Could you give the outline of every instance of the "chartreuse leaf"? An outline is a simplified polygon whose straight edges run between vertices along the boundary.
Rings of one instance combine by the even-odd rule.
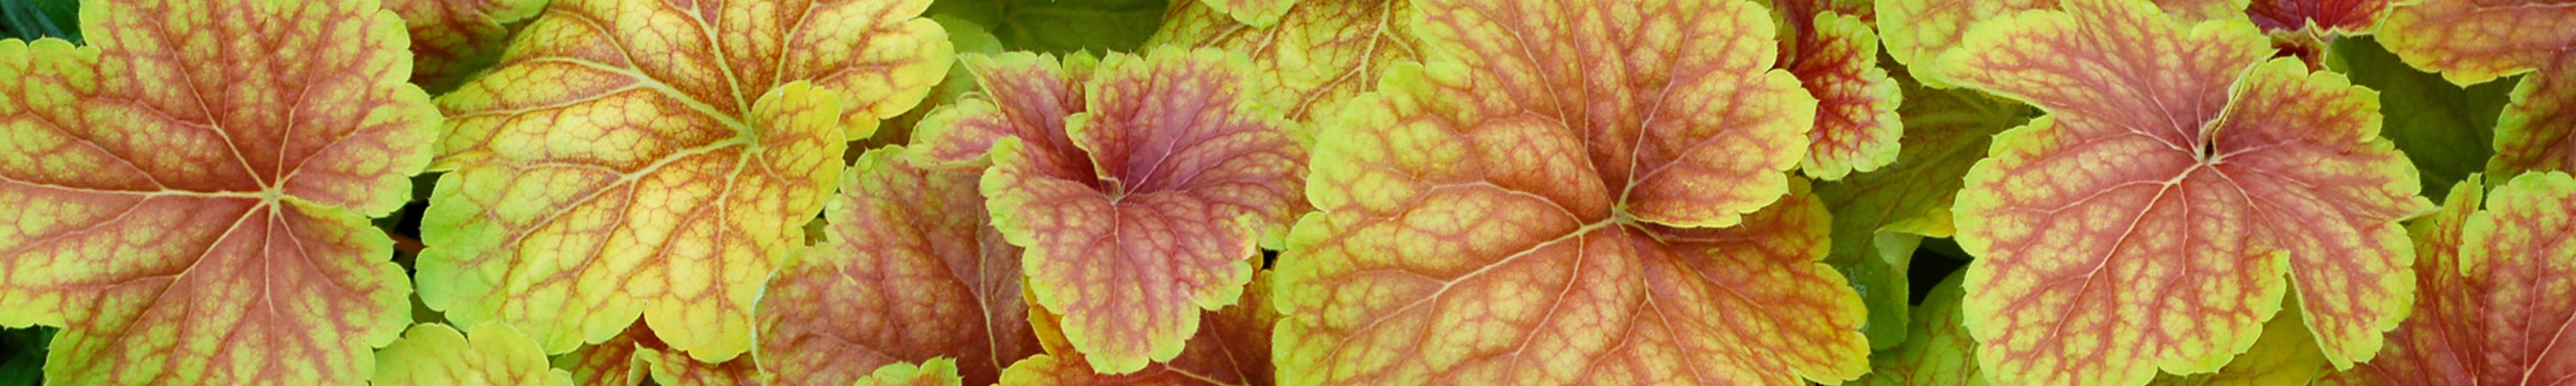
[[[1839,180],[1852,173],[1875,170],[1897,160],[1903,128],[1897,112],[1903,98],[1897,84],[1878,64],[1879,39],[1868,18],[1833,10],[1822,0],[1778,1],[1791,37],[1782,38],[1785,55],[1779,66],[1790,71],[1819,102],[1815,127],[1809,130],[1810,146],[1800,164],[1803,174],[1825,180]]]
[[[2576,166],[2576,135],[2568,128],[2576,126],[2576,3],[2535,2],[2527,3],[2497,3],[2456,0],[2423,0],[2398,5],[2389,11],[2381,43],[2414,67],[2441,73],[2447,79],[2462,85],[2482,83],[2498,77],[2538,70],[2515,87],[2495,129],[2494,154],[2485,171],[2499,182],[2527,171],[2566,171]]]
[[[1054,342],[1049,344],[1049,352],[1021,360],[1007,367],[999,384],[1016,386],[1093,385],[1232,385],[1267,386],[1275,383],[1270,356],[1272,352],[1271,335],[1280,315],[1268,301],[1274,283],[1269,272],[1257,273],[1244,290],[1242,302],[1215,311],[1205,311],[1199,327],[1182,354],[1167,362],[1151,364],[1135,372],[1115,375],[1102,374],[1083,364],[1083,354],[1069,350],[1070,346],[1060,341],[1059,317],[1041,308],[1033,310],[1032,321],[1038,335]]]
[[[1954,274],[1936,286],[1917,309],[1911,327],[1914,337],[1904,344],[1873,358],[1873,372],[1855,383],[1859,385],[1934,385],[1983,386],[1990,382],[1976,360],[1978,347],[1968,330],[1961,325],[1962,272]],[[2297,307],[2282,307],[2281,314],[2264,323],[2264,334],[2233,362],[2213,373],[2182,375],[2162,374],[2147,384],[2176,386],[2195,385],[2297,386],[2305,385],[2320,374],[2327,364],[2318,347],[2305,329]]]
[[[2493,129],[2515,82],[2492,82],[2463,87],[2444,81],[2439,75],[2418,71],[2383,49],[2372,36],[2336,39],[2325,58],[2327,67],[2349,75],[2354,83],[2379,91],[2386,119],[2381,133],[2410,158],[2421,173],[2423,192],[2437,200],[2454,183],[2484,170],[2492,153]]]
[[[425,385],[573,385],[569,372],[549,368],[544,354],[532,340],[503,324],[485,323],[470,328],[470,337],[442,324],[420,324],[411,328],[404,337],[376,353],[378,368],[372,383],[382,386]]]
[[[952,358],[949,372],[974,385],[994,384],[1002,368],[1041,351],[1022,300],[1020,248],[1009,244],[986,222],[985,199],[977,191],[978,172],[935,170],[915,167],[897,146],[866,152],[841,178],[841,189],[826,206],[826,236],[798,262],[790,264],[772,279],[758,309],[763,366],[785,384],[844,386],[892,363],[919,363],[937,358]]]
[[[1054,59],[1025,53],[968,57],[990,100],[963,101],[929,117],[918,135],[915,157],[934,164],[971,162],[989,151],[992,165],[980,182],[994,224],[1010,244],[1025,247],[1026,282],[1038,304],[1062,314],[1064,336],[1100,373],[1121,374],[1176,357],[1197,327],[1198,312],[1234,303],[1258,258],[1256,243],[1274,245],[1291,217],[1302,209],[1299,184],[1309,140],[1291,123],[1256,103],[1258,84],[1246,57],[1213,50],[1185,51],[1168,45],[1143,56],[1113,54],[1095,65],[1080,55],[1058,64]]]
[[[0,327],[62,326],[46,355],[46,379],[59,384],[301,384],[336,385],[362,382],[375,371],[367,349],[393,342],[410,319],[406,298],[411,283],[391,258],[391,241],[365,219],[394,212],[406,199],[408,177],[426,166],[439,118],[424,92],[405,82],[410,64],[400,20],[370,0],[316,2],[256,0],[172,2],[90,1],[79,16],[91,46],[77,47],[63,40],[0,41],[0,150],[0,205],[9,220],[0,223]]]
[[[1248,53],[1255,68],[1254,77],[1263,79],[1264,89],[1259,91],[1264,104],[1282,107],[1288,119],[1310,123],[1319,122],[1324,109],[1373,88],[1388,66],[1420,58],[1416,42],[1402,31],[1402,23],[1413,19],[1414,7],[1409,0],[1307,0],[1288,10],[1275,26],[1253,28],[1195,1],[1174,7],[1147,46],[1170,44]]]
[[[443,93],[456,87],[470,75],[492,65],[499,57],[505,47],[511,31],[503,25],[533,18],[543,7],[547,0],[385,0],[383,7],[402,17],[409,32],[415,63],[410,80],[433,93]]]
[[[2576,230],[2576,179],[2562,172],[2532,172],[2517,177],[2483,196],[2481,183],[2475,175],[2455,187],[2440,213],[2411,225],[2419,249],[2417,277],[2423,290],[2423,300],[2415,315],[2390,334],[2390,345],[2382,358],[2328,376],[2322,385],[2441,384],[2548,385],[2576,379],[2576,353],[2563,349],[2576,340],[2566,332],[2576,328],[2576,274],[2576,244],[2568,244],[2566,235]]]
[[[1352,99],[1321,133],[1308,195],[1320,211],[1299,221],[1279,262],[1282,321],[1275,344],[1283,384],[1562,384],[1619,383],[1787,384],[1850,380],[1866,370],[1862,304],[1833,269],[1817,262],[1829,251],[1827,214],[1819,201],[1785,174],[1804,156],[1817,105],[1789,71],[1775,69],[1777,31],[1762,6],[1739,0],[1557,1],[1429,0],[1414,4],[1424,10],[1476,10],[1472,12],[1424,12],[1410,22],[1431,63],[1396,65],[1374,92]]]
[[[1923,237],[1950,237],[1953,232],[1949,211],[1970,167],[1985,156],[1992,135],[2025,122],[2037,112],[2030,107],[1968,90],[1945,90],[1922,87],[1899,75],[1906,102],[1899,110],[1908,131],[1901,141],[1906,150],[1884,170],[1854,174],[1841,181],[1817,184],[1816,191],[1833,214],[1832,251],[1824,261],[1846,276],[1869,308],[1869,322],[1863,327],[1874,349],[1885,349],[1909,338],[1907,333],[1912,285],[1906,277],[1915,248]]]
[[[776,384],[780,381],[761,371],[753,356],[742,356],[720,363],[710,363],[692,359],[689,355],[673,349],[645,323],[638,323],[600,344],[584,346],[552,360],[555,367],[567,369],[575,383],[581,385],[614,385],[629,386],[643,384],[648,377],[654,384],[672,386],[737,385],[750,386]],[[801,374],[785,374],[789,379]]]
[[[1963,46],[1941,58],[1952,80],[2030,102],[2050,114],[1998,135],[1986,159],[1971,169],[1955,206],[1959,244],[1980,259],[1967,268],[1964,323],[1981,344],[1979,360],[1998,384],[2142,384],[2159,371],[2181,374],[2215,371],[2255,340],[2293,284],[2305,319],[2327,357],[2340,368],[2371,358],[2411,304],[2413,284],[2406,275],[2413,252],[2395,222],[2430,209],[2405,157],[2377,136],[2380,118],[2376,93],[2332,73],[2311,73],[2296,60],[2262,61],[2271,51],[2257,29],[2241,18],[2179,25],[2147,4],[2108,0],[2070,0],[2065,11],[2028,12],[1980,25]]]
[[[438,99],[450,119],[438,166],[449,170],[433,193],[422,231],[429,248],[419,258],[423,300],[459,323],[497,321],[512,324],[556,354],[583,343],[605,341],[641,317],[674,349],[708,362],[732,358],[753,346],[752,304],[776,264],[805,244],[799,229],[817,214],[842,164],[843,140],[872,132],[879,119],[902,113],[918,102],[948,67],[951,48],[940,26],[917,17],[927,0],[862,0],[791,4],[759,0],[673,4],[588,0],[561,0],[524,28],[520,40],[493,70]]]
[[[859,386],[955,386],[965,384],[958,374],[959,370],[954,360],[946,358],[935,358],[916,365],[909,363],[893,363],[881,367],[852,383]]]

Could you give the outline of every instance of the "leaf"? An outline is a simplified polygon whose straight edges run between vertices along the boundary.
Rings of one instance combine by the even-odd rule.
[[[1912,76],[1926,86],[1945,89],[1956,87],[1938,60],[1940,56],[1961,46],[1971,27],[1983,21],[2005,17],[2022,11],[2059,9],[2060,0],[1878,0],[1877,10],[1882,13],[1877,24],[1888,53],[1911,72]],[[2225,19],[2240,19],[2250,0],[2153,0],[2169,17],[2185,21],[2201,21]]]
[[[1962,295],[1960,283],[1965,271],[1957,271],[1935,285],[1911,314],[1922,317],[1911,318],[1907,326],[1909,338],[1901,345],[1872,356],[1872,372],[1851,383],[1856,386],[1898,386],[1921,385],[1984,386],[1988,384],[1975,359],[1977,346],[1968,330],[1961,325],[1960,303]]]
[[[1907,101],[1899,110],[1907,128],[1901,146],[1909,149],[1884,170],[1854,174],[1842,181],[1821,183],[1814,188],[1833,214],[1832,251],[1824,261],[1846,275],[1870,310],[1868,323],[1863,327],[1874,349],[1885,349],[1907,339],[1911,286],[1907,278],[1910,260],[1921,237],[1950,237],[1948,212],[1970,167],[1984,156],[1992,135],[2025,122],[2036,112],[2027,106],[1967,90],[1942,90],[1919,86],[1908,80],[1899,81]]]
[[[47,353],[46,379],[63,384],[348,384],[361,382],[375,371],[367,350],[394,342],[410,318],[405,298],[412,283],[389,259],[392,242],[365,219],[391,213],[405,201],[407,177],[424,168],[439,119],[424,93],[403,81],[409,61],[399,20],[372,1],[297,2],[211,1],[176,4],[153,1],[94,1],[81,13],[81,28],[96,45],[77,47],[61,40],[0,40],[0,98],[0,174],[0,202],[12,220],[0,223],[0,327],[61,326]]]
[[[1141,57],[1114,53],[1091,70],[1087,60],[1077,57],[1060,66],[1053,58],[1023,53],[994,57],[968,56],[992,100],[960,102],[951,112],[934,113],[917,138],[917,157],[937,162],[967,162],[989,150],[992,166],[980,181],[994,225],[1011,244],[1025,247],[1027,283],[1038,303],[1063,314],[1065,336],[1099,372],[1121,375],[1176,356],[1195,329],[1198,311],[1234,303],[1257,258],[1256,241],[1275,245],[1289,218],[1302,209],[1296,176],[1303,174],[1308,141],[1295,126],[1253,102],[1258,86],[1245,57],[1212,50],[1185,51],[1168,45]]]
[[[2236,351],[2252,343],[2285,294],[2283,274],[2292,275],[2306,321],[2328,358],[2341,368],[2371,358],[2412,301],[2407,269],[2413,252],[2395,222],[2430,209],[2404,156],[2378,136],[2377,94],[2334,73],[2310,73],[2295,59],[2263,61],[2270,52],[2262,35],[2242,18],[2178,25],[2146,5],[2105,0],[2074,0],[2067,11],[2027,12],[1979,26],[1964,46],[1941,59],[1953,80],[2032,103],[2051,114],[1997,136],[1986,160],[1972,168],[1955,206],[1959,244],[1980,259],[1968,268],[1965,323],[1982,344],[1980,362],[2000,384],[2141,384],[2158,371],[2183,374],[2216,370]]]
[[[1887,71],[1878,67],[1878,38],[1868,19],[1824,9],[1832,4],[1819,4],[1824,0],[1779,1],[1793,36],[1783,40],[1785,56],[1778,65],[1799,78],[1803,86],[1818,99],[1818,119],[1808,135],[1812,142],[1800,166],[1805,175],[1826,180],[1840,180],[1850,173],[1876,170],[1897,160],[1903,129],[1897,111],[1903,100],[1896,82],[1887,76]]]
[[[498,321],[516,326],[554,354],[608,339],[641,317],[674,349],[706,362],[733,358],[753,345],[752,305],[775,265],[804,244],[799,227],[814,218],[842,165],[843,140],[872,133],[878,120],[904,112],[918,102],[948,66],[951,47],[937,24],[913,17],[927,5],[924,0],[850,0],[785,7],[772,1],[631,4],[608,0],[559,0],[520,33],[529,35],[485,75],[438,99],[450,119],[438,167],[451,171],[440,180],[422,225],[428,248],[418,259],[424,301],[459,323]]]
[[[947,358],[936,358],[917,365],[909,363],[897,363],[886,365],[877,369],[864,378],[857,380],[855,386],[953,386],[962,384],[955,361]]]
[[[568,369],[574,381],[581,385],[614,385],[629,386],[642,384],[648,376],[654,384],[673,386],[727,385],[755,386],[774,383],[770,376],[760,371],[752,356],[742,356],[719,364],[694,360],[688,355],[672,349],[646,323],[637,323],[601,344],[581,347],[554,360],[554,366]]]
[[[1263,79],[1262,102],[1283,108],[1286,118],[1311,124],[1320,122],[1325,109],[1373,88],[1389,66],[1419,59],[1418,43],[1403,32],[1401,23],[1411,20],[1415,11],[1410,0],[1307,0],[1290,9],[1274,26],[1258,27],[1243,24],[1196,1],[1177,4],[1147,46],[1172,44],[1247,53],[1252,59],[1255,77]]]
[[[1862,386],[1889,385],[1987,385],[1989,380],[1976,361],[1977,345],[1968,330],[1961,325],[1961,281],[1965,271],[1959,271],[1935,287],[1915,313],[1931,317],[1915,319],[1911,328],[1916,338],[1874,360],[1872,373],[1855,383]],[[2306,385],[2327,364],[2318,347],[2305,330],[2297,307],[2286,307],[2263,325],[2265,333],[2234,361],[2216,372],[2182,376],[2161,374],[2147,384],[2167,386],[2198,385]]]
[[[1237,21],[1253,27],[1270,27],[1291,10],[1298,0],[1200,0],[1216,13],[1229,15]]]
[[[841,177],[841,188],[823,212],[830,224],[821,243],[772,279],[758,310],[763,364],[785,384],[845,386],[894,363],[925,363],[936,358],[949,358],[949,371],[972,385],[994,384],[1002,368],[1042,350],[1029,324],[1026,302],[1022,301],[1020,248],[1006,243],[1000,233],[986,224],[985,200],[977,191],[978,172],[925,170],[909,163],[900,146],[869,151]]]
[[[505,25],[535,17],[547,0],[386,0],[383,6],[403,18],[411,39],[415,63],[410,81],[434,93],[444,93],[455,88],[469,76],[490,66],[499,58],[511,35],[511,30]]]
[[[569,372],[549,368],[545,357],[533,341],[505,325],[487,323],[473,326],[470,338],[443,324],[420,324],[412,327],[404,337],[376,353],[378,368],[373,384],[382,386],[486,384],[493,385],[572,385]]]
[[[2321,385],[2447,384],[2539,385],[2561,383],[2576,376],[2576,352],[2553,349],[2575,338],[2564,333],[2576,324],[2576,305],[2563,296],[2576,288],[2576,246],[2564,242],[2571,229],[2570,213],[2576,213],[2576,179],[2559,172],[2526,173],[2482,196],[2482,183],[2476,175],[2455,186],[2441,212],[2409,226],[2419,246],[2417,276],[2424,298],[2415,315],[2389,334],[2390,345],[2382,358],[2330,375]]]
[[[2435,199],[2441,199],[2448,186],[2485,169],[2491,154],[2495,124],[2514,82],[2490,82],[2464,88],[2441,79],[2439,75],[2422,72],[2408,66],[2380,46],[2373,37],[2337,39],[2325,61],[2328,67],[2350,75],[2355,84],[2382,91],[2380,95],[2386,119],[2381,134],[2407,155],[2421,173],[2422,190]]]
[[[1001,385],[1233,385],[1268,386],[1275,383],[1271,365],[1271,334],[1280,316],[1267,300],[1275,283],[1268,272],[1258,273],[1245,289],[1243,302],[1218,310],[1205,312],[1196,333],[1181,354],[1168,362],[1151,364],[1136,372],[1115,375],[1101,374],[1081,364],[1083,354],[1050,347],[1051,354],[1042,354],[1018,361],[1007,368],[1001,378]],[[1062,331],[1055,328],[1057,316],[1038,308],[1032,317],[1040,336],[1061,337]]]
[[[2576,3],[2533,1],[2412,0],[2391,7],[2383,23],[2379,41],[2413,67],[2440,73],[2448,80],[2461,85],[2483,83],[2502,76],[2526,72],[2558,60],[2561,51],[2576,46]]]
[[[2576,45],[2571,45],[2560,56],[2538,72],[2527,77],[2510,94],[2511,100],[2497,123],[2495,134],[2495,156],[2488,164],[2487,172],[2499,178],[2513,178],[2525,172],[2576,170]]]
[[[2374,31],[2389,5],[2390,0],[2252,0],[2246,11],[2256,25],[2267,31],[2308,31],[2324,34],[2351,35]]]
[[[1817,106],[1791,73],[1774,68],[1778,45],[1768,11],[1748,1],[1467,1],[1418,1],[1416,7],[1458,11],[1420,14],[1412,22],[1431,63],[1396,65],[1374,92],[1349,101],[1319,137],[1308,197],[1320,211],[1298,222],[1279,261],[1282,323],[1275,337],[1282,384],[1404,384],[1761,383],[1840,382],[1865,372],[1866,343],[1858,330],[1866,312],[1832,268],[1817,263],[1828,251],[1828,215],[1802,182],[1783,175],[1802,158]]]
[[[989,29],[1007,49],[1062,54],[1082,52],[1138,51],[1161,23],[1169,1],[1202,1],[1198,0],[942,0],[933,3],[927,14],[949,16],[971,21]]]

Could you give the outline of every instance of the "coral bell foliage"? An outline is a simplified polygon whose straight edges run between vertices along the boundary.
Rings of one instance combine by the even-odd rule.
[[[1949,385],[2576,385],[2576,106],[2576,1],[2535,0],[0,0],[0,385]]]

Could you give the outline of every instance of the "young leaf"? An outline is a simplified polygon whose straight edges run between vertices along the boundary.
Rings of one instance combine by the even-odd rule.
[[[535,17],[547,0],[386,0],[383,6],[403,18],[411,40],[415,63],[410,81],[433,93],[443,93],[453,89],[470,75],[492,65],[504,50],[511,31],[503,25]]]
[[[1153,46],[1172,44],[1248,53],[1255,68],[1254,74],[1266,87],[1260,91],[1263,104],[1283,107],[1286,118],[1307,123],[1319,122],[1322,110],[1371,89],[1389,66],[1418,59],[1417,43],[1401,31],[1401,22],[1412,20],[1414,9],[1410,0],[1307,0],[1290,9],[1278,23],[1264,29],[1242,24],[1196,1],[1177,2],[1162,27],[1146,45]]]
[[[992,166],[980,180],[994,224],[1011,244],[1026,247],[1027,284],[1039,305],[1062,312],[1065,337],[1100,373],[1121,374],[1176,357],[1196,328],[1199,311],[1234,303],[1258,258],[1256,241],[1273,244],[1302,203],[1297,176],[1303,175],[1308,140],[1290,123],[1257,105],[1247,58],[1212,50],[1184,51],[1167,45],[1141,57],[1115,53],[1092,68],[1078,56],[1061,67],[1051,58],[1022,53],[968,59],[995,102],[963,101],[950,113],[934,113],[917,137],[924,159],[942,161],[970,160],[989,149]]]
[[[2413,251],[2395,222],[2429,209],[2406,158],[2378,136],[2377,94],[2333,73],[2311,73],[2296,60],[2261,61],[2271,53],[2263,36],[2243,18],[2179,25],[2147,4],[2110,0],[2069,0],[2066,11],[2027,12],[1979,25],[1962,47],[1941,58],[1951,79],[2032,103],[2051,114],[1996,136],[1988,158],[1971,169],[1955,206],[1959,244],[1980,259],[1968,268],[1965,324],[1981,342],[1980,361],[2003,384],[2141,384],[2158,371],[2181,374],[2215,370],[2257,338],[2260,327],[2282,303],[2284,284],[2295,284],[2307,322],[2328,357],[2339,367],[2370,359],[2413,300],[2407,269]]]
[[[1257,273],[1245,289],[1243,302],[1218,310],[1205,312],[1198,330],[1181,354],[1169,362],[1152,364],[1136,372],[1116,375],[1101,374],[1082,364],[1082,354],[1070,351],[1060,342],[1062,331],[1055,328],[1058,317],[1040,308],[1033,314],[1038,335],[1059,342],[1051,344],[1052,354],[1041,354],[1010,365],[1001,378],[1001,385],[1023,386],[1060,385],[1223,385],[1268,386],[1273,384],[1271,333],[1280,316],[1267,300],[1274,283],[1269,272]]]
[[[2267,31],[2308,31],[2316,33],[2345,35],[2369,32],[2375,30],[2384,12],[2389,5],[2389,0],[2252,0],[2246,11],[2256,25]]]
[[[393,342],[411,318],[406,298],[411,283],[391,261],[391,240],[365,219],[391,213],[406,200],[408,177],[426,166],[439,117],[423,92],[404,81],[410,61],[400,20],[371,1],[134,1],[90,1],[81,13],[81,29],[95,46],[76,47],[62,40],[0,41],[0,143],[0,202],[10,220],[0,223],[0,326],[61,325],[47,355],[46,379],[63,384],[354,384],[375,372],[367,349]]]
[[[371,384],[383,386],[433,385],[548,385],[569,386],[573,383],[569,372],[549,368],[542,352],[533,341],[505,325],[485,322],[470,329],[471,338],[444,324],[422,324],[412,327],[403,338],[375,353],[378,369]]]
[[[822,242],[773,278],[759,305],[762,363],[786,385],[846,385],[890,364],[950,358],[949,371],[972,385],[994,384],[1002,368],[1042,350],[1029,324],[1027,306],[1022,299],[1020,249],[1005,242],[1000,233],[986,224],[985,200],[977,191],[978,172],[918,169],[902,156],[903,147],[867,151],[842,177],[841,188],[823,212],[830,222]]]
[[[723,361],[751,348],[753,303],[776,263],[804,245],[799,228],[814,218],[838,173],[845,140],[870,134],[880,119],[904,112],[923,97],[948,66],[951,47],[937,24],[916,17],[927,0],[845,0],[791,6],[763,0],[675,4],[585,0],[556,1],[521,33],[527,36],[489,73],[438,99],[451,118],[438,167],[453,170],[438,182],[422,227],[429,249],[419,257],[423,301],[461,323],[500,321],[519,327],[553,353],[608,339],[641,317],[672,347],[700,360]]]
[[[854,385],[863,386],[955,386],[964,384],[954,360],[946,358],[936,358],[917,365],[910,363],[896,363],[883,366],[855,381]],[[981,385],[987,383],[975,383]]]
[[[1809,130],[1810,146],[1800,166],[1805,175],[1825,180],[1838,180],[1851,173],[1873,171],[1898,159],[1902,126],[1897,113],[1902,97],[1897,84],[1878,64],[1879,39],[1869,19],[1836,9],[1825,0],[1792,0],[1777,2],[1792,36],[1782,40],[1784,54],[1779,66],[1790,71],[1819,102],[1816,126]]]
[[[1834,270],[1816,262],[1828,251],[1828,216],[1816,198],[1784,174],[1802,158],[1817,106],[1791,73],[1773,68],[1779,46],[1767,11],[1745,0],[1555,1],[1434,0],[1416,3],[1420,8],[1470,11],[1423,13],[1412,21],[1432,63],[1397,65],[1373,93],[1351,100],[1320,137],[1308,198],[1322,211],[1300,220],[1281,259],[1280,309],[1288,316],[1276,334],[1283,384],[1537,383],[1651,382],[1788,384],[1808,380],[1839,382],[1865,372],[1866,343],[1858,330],[1866,311]]]
[[[1885,169],[1853,175],[1841,181],[1818,184],[1814,189],[1833,213],[1832,250],[1825,262],[1845,274],[1869,308],[1869,322],[1863,327],[1874,349],[1885,349],[1907,339],[1911,286],[1906,276],[1915,247],[1922,237],[1950,237],[1952,225],[1947,214],[1969,168],[1985,155],[1992,135],[2027,121],[2035,112],[2030,107],[1968,90],[1944,90],[1922,87],[1906,79],[1899,80],[1907,102],[1899,109],[1908,133],[1900,140],[1907,150]]]
[[[2559,172],[2526,173],[2495,189],[2491,197],[2481,196],[2482,183],[2474,176],[2455,187],[2441,212],[2410,227],[2418,243],[2418,277],[2424,297],[2414,316],[2390,334],[2390,345],[2383,357],[2325,378],[2326,385],[2438,384],[2545,385],[2576,379],[2576,352],[2562,349],[2576,340],[2565,332],[2576,329],[2576,303],[2567,300],[2576,290],[2576,244],[2569,244],[2565,235],[2576,231],[2569,215],[2576,212],[2576,179]],[[2477,211],[2483,200],[2486,210]]]

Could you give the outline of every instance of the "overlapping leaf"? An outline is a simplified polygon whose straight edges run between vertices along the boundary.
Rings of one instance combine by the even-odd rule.
[[[391,241],[364,218],[389,214],[406,200],[407,178],[426,165],[439,118],[422,91],[404,82],[410,65],[400,20],[373,1],[302,2],[296,1],[91,1],[81,13],[81,28],[93,46],[76,47],[62,40],[0,40],[0,139],[0,201],[10,221],[0,222],[0,326],[61,325],[47,356],[46,379],[63,384],[349,384],[364,381],[375,369],[367,349],[393,342],[410,319],[405,297],[411,284],[390,258]]]
[[[1024,53],[969,58],[991,101],[964,101],[927,119],[917,138],[916,157],[938,163],[972,162],[988,152],[992,165],[981,181],[994,224],[1011,244],[1026,247],[1027,284],[1038,304],[1062,313],[1065,336],[1099,372],[1121,374],[1176,357],[1197,327],[1198,312],[1234,303],[1257,258],[1256,241],[1272,245],[1302,204],[1300,184],[1308,140],[1294,125],[1256,103],[1260,87],[1246,58],[1211,50],[1185,51],[1167,46],[1141,57],[1116,53],[1095,65],[1080,56],[1065,61]]]
[[[2352,86],[2338,73],[2309,73],[2303,64],[2287,59],[2261,63],[2271,51],[2256,27],[2237,18],[2181,26],[2146,4],[2107,0],[2072,0],[2066,12],[2030,12],[1980,25],[1963,47],[1943,56],[1941,66],[1956,81],[2030,102],[2051,114],[1997,136],[1988,158],[1972,168],[1955,206],[1959,241],[1979,261],[1968,268],[1964,322],[1980,343],[1979,361],[2002,384],[2139,385],[2158,372],[2190,373],[2214,371],[2255,340],[2291,285],[2326,357],[2340,367],[2371,358],[2412,302],[2411,247],[2395,222],[2429,209],[2407,159],[2380,138],[2376,92]]]
[[[1267,386],[1275,384],[1271,358],[1271,334],[1280,316],[1268,300],[1274,283],[1267,272],[1257,274],[1244,290],[1243,302],[1218,310],[1206,311],[1200,319],[1201,324],[1182,354],[1167,362],[1151,364],[1135,372],[1115,375],[1102,374],[1083,364],[1082,355],[1063,342],[1058,316],[1040,309],[1034,315],[1038,335],[1048,340],[1050,353],[1027,358],[1011,365],[1002,376],[1001,384],[1018,386],[1061,385],[1196,385],[1209,386],[1226,385]]]
[[[774,384],[780,379],[798,377],[802,374],[774,377],[761,371],[753,356],[742,356],[720,363],[710,363],[692,359],[690,355],[671,348],[646,323],[638,323],[600,344],[584,346],[554,359],[554,367],[568,369],[575,384],[587,386],[630,386],[642,384],[649,378],[653,384],[676,386],[729,385],[754,386]]]
[[[1904,344],[1873,359],[1873,372],[1858,381],[1857,385],[1933,385],[1980,386],[1992,384],[1977,362],[1977,345],[1961,321],[1962,273],[1955,273],[1935,287],[1916,311],[1924,318],[1913,319],[1911,330],[1915,336]],[[2291,386],[2306,385],[2327,366],[2325,359],[2306,331],[2296,307],[2286,307],[2263,326],[2265,333],[2233,361],[2216,372],[2185,375],[2162,374],[2147,384],[2165,386],[2200,385]]]
[[[1969,167],[1984,157],[1992,135],[2023,123],[2036,112],[2030,107],[1967,90],[1942,90],[1919,86],[1906,79],[1899,80],[1907,102],[1900,108],[1907,132],[1901,141],[1906,151],[1884,170],[1855,174],[1841,181],[1817,184],[1816,192],[1833,214],[1832,250],[1825,261],[1847,277],[1869,308],[1869,322],[1863,327],[1874,349],[1886,349],[1908,338],[1911,282],[1907,279],[1911,258],[1922,237],[1951,237],[1950,209]]]
[[[543,7],[545,0],[386,0],[382,6],[402,17],[408,30],[415,62],[410,80],[434,93],[443,93],[462,83],[466,77],[489,66],[496,61],[505,47],[511,31],[503,25],[534,17]]]
[[[753,303],[776,263],[804,244],[799,230],[817,213],[842,165],[843,140],[870,134],[879,120],[905,111],[919,101],[948,66],[951,47],[937,24],[913,17],[928,5],[926,0],[851,0],[790,4],[766,0],[648,3],[601,0],[562,0],[525,27],[520,40],[491,72],[438,99],[451,119],[438,167],[454,170],[439,181],[422,229],[429,248],[419,257],[423,300],[460,323],[502,321],[524,330],[550,352],[567,352],[582,342],[603,342],[641,317],[673,348],[701,360],[723,361],[751,348]]]
[[[977,191],[978,172],[926,170],[912,165],[899,146],[869,151],[842,178],[841,190],[823,212],[830,223],[820,244],[774,277],[758,309],[763,367],[788,385],[846,385],[894,363],[924,363],[935,358],[949,358],[948,371],[971,385],[993,384],[1003,368],[1042,349],[1031,329],[1021,287],[1021,248],[1009,244],[987,222],[984,199]]]
[[[1287,119],[1315,123],[1322,107],[1332,106],[1373,88],[1390,65],[1419,59],[1415,41],[1403,32],[1403,23],[1413,19],[1414,8],[1410,0],[1309,0],[1289,9],[1277,24],[1267,27],[1248,26],[1197,2],[1177,2],[1160,29],[1146,45],[1173,44],[1247,53],[1252,59],[1255,77],[1265,80],[1266,88],[1260,91],[1263,103],[1281,108]]]
[[[2388,11],[2381,43],[2414,67],[2436,72],[2461,85],[2483,83],[2499,77],[2537,70],[2511,91],[2511,100],[2495,128],[2494,154],[2485,171],[2500,182],[2527,171],[2567,171],[2576,166],[2576,123],[2576,76],[2576,3],[2541,1],[2486,2],[2463,0],[2422,0],[2397,5]]]
[[[2564,236],[2576,230],[2576,179],[2559,172],[2527,173],[2495,189],[2490,198],[2479,193],[2483,185],[2475,176],[2457,185],[2440,212],[2409,227],[2417,241],[2418,265],[2416,276],[2424,293],[2416,315],[2390,334],[2390,346],[2381,358],[2329,376],[2324,385],[2440,384],[2553,385],[2576,380],[2576,354],[2561,346],[2576,342],[2567,332],[2576,327],[2576,284],[2576,247]]]
[[[940,0],[933,3],[927,14],[967,20],[988,28],[1007,49],[1063,54],[1078,52],[1137,51],[1158,28],[1168,4],[1202,0]]]
[[[1789,71],[1774,69],[1778,44],[1767,10],[1745,1],[1466,1],[1417,1],[1426,12],[1411,22],[1432,60],[1428,65],[1398,65],[1372,93],[1350,101],[1321,135],[1308,196],[1321,212],[1300,220],[1281,259],[1280,307],[1285,315],[1275,341],[1283,384],[1526,384],[1635,383],[1774,384],[1848,380],[1865,371],[1862,305],[1832,269],[1816,262],[1828,251],[1827,216],[1817,199],[1782,174],[1802,159],[1816,104]]]
[[[532,340],[502,324],[486,323],[471,328],[470,337],[442,324],[422,324],[412,327],[404,337],[376,353],[378,369],[371,384],[385,386],[434,385],[572,385],[571,373],[549,368],[543,353]]]
[[[1795,75],[1819,103],[1815,127],[1809,130],[1810,146],[1800,165],[1804,174],[1826,180],[1838,180],[1851,173],[1875,170],[1897,160],[1903,128],[1897,112],[1903,96],[1894,80],[1878,64],[1879,38],[1872,26],[1874,13],[1865,3],[1840,3],[1828,0],[1787,0],[1774,2],[1790,35],[1781,39],[1783,47],[1779,66]]]

